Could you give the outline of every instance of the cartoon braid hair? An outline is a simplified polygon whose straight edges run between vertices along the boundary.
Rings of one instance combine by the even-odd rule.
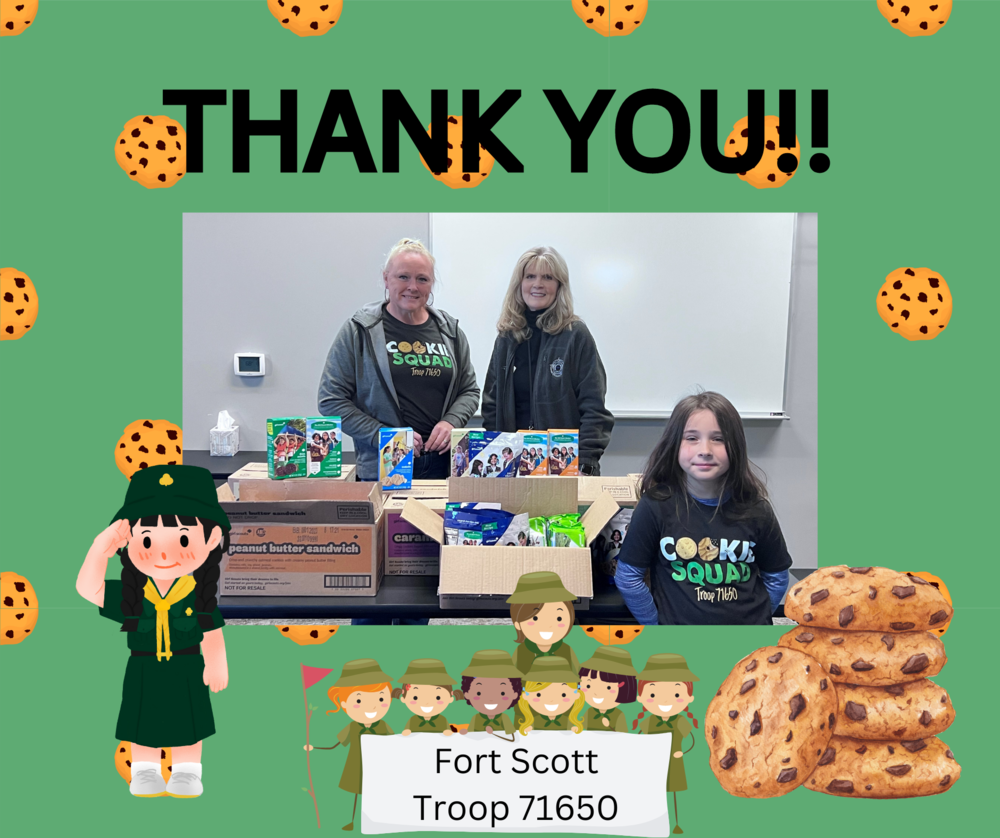
[[[196,607],[199,625],[204,631],[215,628],[210,614],[218,607],[217,594],[221,559],[229,545],[229,531],[223,527],[223,538],[221,544],[212,550],[205,563],[193,573],[196,584]],[[135,567],[128,553],[127,546],[118,551],[122,565],[121,577],[122,587],[121,609],[125,619],[121,631],[134,633],[138,628],[138,619],[143,613],[145,595],[144,590],[148,577]],[[201,523],[206,542],[215,528],[222,525],[210,520],[187,516],[162,515],[145,517],[128,521],[132,530],[137,524],[154,528],[162,521],[162,526],[171,527],[181,525],[191,527]]]
[[[645,707],[637,716],[632,725],[632,730],[636,729],[640,721],[645,715]],[[689,711],[684,712],[692,721],[694,729],[698,729],[699,726],[697,718]],[[693,698],[693,682],[683,682],[687,689],[689,696]],[[653,682],[649,681],[638,681],[638,693],[640,694],[646,685]]]
[[[344,701],[354,692],[376,693],[391,687],[391,682],[382,682],[373,684],[358,686],[336,687],[330,687],[328,690],[328,696],[334,705],[334,709],[326,711],[327,714],[339,712],[343,707]]]

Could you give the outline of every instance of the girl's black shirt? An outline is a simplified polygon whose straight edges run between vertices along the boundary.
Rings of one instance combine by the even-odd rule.
[[[792,561],[773,510],[768,502],[759,502],[749,517],[737,521],[726,513],[728,502],[719,507],[705,505],[692,498],[669,499],[661,501],[644,495],[636,506],[617,560],[634,567],[651,570],[651,588],[660,624],[716,624],[771,625],[772,606],[760,572],[780,572],[791,567]]]

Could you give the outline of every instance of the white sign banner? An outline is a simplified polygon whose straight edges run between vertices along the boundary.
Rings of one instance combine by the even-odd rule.
[[[666,785],[671,736],[647,736],[594,732],[535,732],[525,737],[517,733],[513,744],[483,732],[464,735],[416,734],[406,736],[366,736],[361,739],[363,760],[362,831],[367,834],[420,831],[564,832],[658,837],[670,835]]]

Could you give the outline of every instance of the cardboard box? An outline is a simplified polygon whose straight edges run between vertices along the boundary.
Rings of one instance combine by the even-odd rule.
[[[383,489],[388,492],[398,489],[409,489],[412,485],[414,450],[413,428],[381,428],[379,432],[380,437],[379,448],[379,481]]]
[[[575,429],[549,429],[548,433],[549,449],[549,466],[548,471],[549,475],[574,476],[579,476],[579,431]]]
[[[401,512],[408,498],[404,496],[394,495],[385,501],[385,574],[393,575],[437,576],[439,572],[440,544],[408,522],[401,518]],[[443,488],[440,498],[421,496],[422,502],[443,518],[445,506],[447,489]]]
[[[393,498],[405,498],[409,497],[428,498],[447,498],[448,494],[447,479],[441,480],[413,480],[411,488],[400,490],[395,490],[390,493]]]
[[[319,478],[341,478],[342,466],[342,430],[340,417],[306,418],[307,460],[308,476]]]
[[[217,490],[220,504],[231,522],[230,547],[224,562],[219,591],[224,596],[375,596],[384,572],[384,499],[378,484],[352,482],[307,480],[309,485],[328,485],[336,488],[336,497],[320,500],[236,500],[226,483]]]
[[[354,464],[342,466],[340,478],[319,479],[303,477],[273,480],[268,477],[269,463],[255,462],[246,465],[229,476],[227,482],[235,500],[244,501],[271,500],[312,500],[335,499],[339,490],[335,488],[346,482],[355,480],[355,468]]]
[[[602,493],[610,495],[622,507],[634,507],[638,500],[637,485],[631,476],[582,476],[578,478],[578,496],[579,512],[582,513],[594,503]]]
[[[408,498],[400,516],[441,544],[439,599],[441,608],[480,608],[486,610],[504,610],[509,607],[505,601],[515,589],[518,579],[525,573],[537,571],[553,571],[559,574],[565,586],[578,597],[576,609],[587,610],[593,595],[590,548],[508,547],[469,547],[444,545],[444,522],[432,508],[417,498]],[[450,502],[499,502],[505,511],[545,517],[574,512],[578,509],[577,480],[568,478],[550,478],[531,480],[483,480],[472,478],[453,478],[448,481]],[[602,493],[581,518],[589,540],[596,537],[620,507],[610,496]]]
[[[306,422],[305,418],[268,418],[266,424],[267,454],[268,474],[271,479],[282,479],[307,476]]]

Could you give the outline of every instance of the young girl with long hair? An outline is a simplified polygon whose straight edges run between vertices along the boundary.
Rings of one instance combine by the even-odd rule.
[[[516,721],[520,733],[524,736],[533,731],[570,731],[580,733],[585,727],[580,713],[585,704],[585,699],[579,683],[579,675],[569,667],[564,659],[556,657],[540,657],[535,660],[524,679],[524,690],[519,700]]]
[[[121,624],[130,653],[126,668],[116,732],[117,738],[132,743],[132,774],[130,790],[134,796],[192,798],[202,795],[202,740],[216,733],[209,692],[218,692],[228,685],[228,667],[217,598],[221,559],[228,548],[230,523],[218,503],[212,474],[205,469],[188,466],[152,466],[134,473],[123,505],[110,525],[95,538],[78,575],[76,591],[99,608],[101,615]],[[173,748],[173,771],[166,783],[160,773],[160,750]],[[117,552],[122,563],[119,579],[105,579],[108,559]]]
[[[635,619],[641,624],[730,624],[769,625],[788,585],[788,568],[793,564],[763,482],[748,458],[745,435],[738,411],[723,395],[707,391],[679,401],[644,470],[639,499],[631,519],[630,538],[624,540],[619,554],[615,581]],[[651,571],[651,592],[642,582],[647,568]]]
[[[620,705],[634,703],[637,696],[637,672],[632,665],[631,657],[627,651],[612,646],[600,646],[590,659],[584,662],[580,670],[580,683],[588,709],[584,717],[585,729],[589,731],[606,731],[627,733],[627,722]]]

